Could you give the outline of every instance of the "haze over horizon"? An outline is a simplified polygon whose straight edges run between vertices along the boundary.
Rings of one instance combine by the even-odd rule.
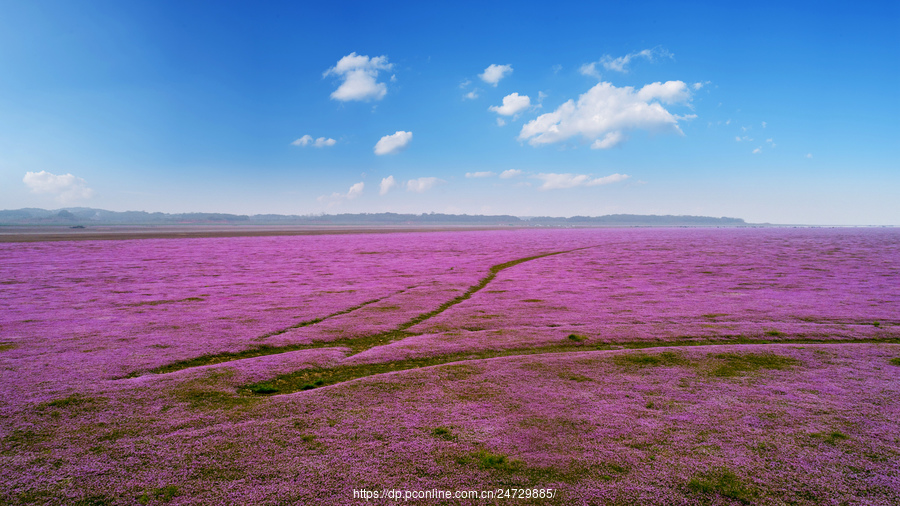
[[[210,212],[241,214],[438,213],[530,216],[685,215],[740,217],[748,222],[823,225],[896,225],[900,211],[900,134],[896,85],[900,73],[900,4],[889,2],[862,4],[764,2],[738,6],[707,2],[687,6],[661,2],[615,5],[519,2],[502,6],[459,2],[446,9],[425,4],[389,5],[198,2],[0,2],[0,209],[84,207],[169,213]]]

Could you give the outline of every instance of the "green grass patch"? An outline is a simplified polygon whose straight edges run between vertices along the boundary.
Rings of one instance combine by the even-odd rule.
[[[17,344],[13,343],[0,343],[0,352],[14,349],[18,347]]]
[[[472,454],[457,459],[457,463],[461,465],[470,466],[474,465],[480,469],[487,470],[494,470],[504,472],[511,472],[520,470],[524,468],[524,463],[517,459],[511,459],[506,455],[494,453],[486,450],[481,450]]]
[[[570,334],[567,336],[569,340],[571,340],[575,342],[582,342],[588,339],[587,338],[587,337],[577,334],[572,333],[574,334]]]
[[[186,302],[197,302],[204,301],[204,299],[200,297],[189,297],[187,298],[174,300],[170,299],[164,300],[156,300],[126,304],[125,305],[130,307],[145,306],[154,306],[166,304],[170,304]]]
[[[29,430],[15,429],[0,440],[4,444],[3,453],[21,451],[21,447],[32,449],[44,442],[48,441],[51,437],[51,433],[45,429]]]
[[[455,441],[459,438],[447,427],[440,426],[435,428],[431,431],[431,435],[447,441]]]
[[[699,494],[716,494],[748,504],[752,503],[758,495],[758,491],[754,487],[743,482],[736,474],[729,470],[724,468],[719,468],[706,473],[699,474],[693,478],[688,482],[687,487],[691,492]]]
[[[201,409],[230,409],[247,405],[254,401],[253,399],[243,396],[236,395],[230,392],[217,390],[198,388],[185,388],[175,391],[175,397],[181,401],[189,404],[192,408]]]
[[[781,337],[786,335],[786,334],[777,330],[769,330],[765,332],[765,335],[775,337]]]
[[[828,433],[814,433],[810,436],[820,439],[822,439],[824,443],[831,445],[835,445],[840,441],[849,439],[849,436],[841,432],[837,431],[833,431]]]
[[[96,402],[96,399],[82,395],[82,394],[77,393],[66,397],[43,403],[38,408],[53,408],[66,409],[76,407],[81,407]]]
[[[638,353],[632,353],[620,354],[613,357],[613,362],[618,365],[631,368],[638,367],[670,366],[679,366],[686,365],[690,362],[677,353],[669,351],[654,354]]]
[[[153,500],[165,502],[169,502],[174,498],[181,495],[181,493],[176,485],[168,485],[164,487],[154,488],[147,490],[137,499],[140,504],[148,504]]]
[[[890,358],[889,363],[892,365],[896,366],[900,366],[900,357],[896,357],[891,359]]]
[[[721,377],[731,377],[743,375],[762,369],[773,370],[784,370],[800,363],[798,359],[770,353],[722,353],[709,356],[713,361],[713,366],[709,372],[710,376]]]

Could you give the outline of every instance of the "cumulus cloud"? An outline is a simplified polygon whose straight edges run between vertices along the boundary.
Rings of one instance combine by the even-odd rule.
[[[478,98],[479,97],[478,93],[479,89],[474,89],[464,95],[464,99],[466,99],[473,100]]]
[[[656,99],[663,103],[668,104],[687,103],[691,97],[690,91],[684,82],[680,81],[668,81],[664,83],[657,82],[646,85],[638,92],[638,97],[642,100],[646,102]]]
[[[330,147],[336,145],[336,139],[321,137],[315,139],[311,136],[307,134],[290,143],[295,146],[305,147],[310,145],[317,148]]]
[[[408,180],[406,185],[408,191],[420,193],[424,192],[445,181],[435,177],[421,177],[416,179]]]
[[[41,194],[51,194],[55,196],[58,201],[64,203],[87,199],[91,198],[95,192],[87,186],[85,180],[68,173],[64,175],[57,175],[44,171],[38,172],[26,172],[23,181],[30,189],[32,193]]]
[[[618,173],[603,177],[593,178],[589,175],[579,175],[568,173],[541,173],[532,177],[544,181],[540,188],[541,190],[562,189],[572,188],[582,186],[596,186],[609,184],[622,181],[629,178],[630,176]]]
[[[374,148],[374,153],[378,155],[395,154],[407,148],[412,139],[412,132],[402,131],[397,131],[396,133],[384,136],[377,142]]]
[[[512,73],[513,69],[511,65],[503,65],[491,64],[479,76],[483,81],[496,87],[501,79]]]
[[[499,177],[505,179],[507,179],[512,178],[523,174],[523,170],[513,169],[509,169],[502,172]]]
[[[500,115],[507,116],[511,116],[515,115],[531,106],[531,102],[529,97],[524,95],[521,96],[517,93],[513,93],[503,98],[501,106],[490,106],[488,110],[495,112]]]
[[[497,116],[496,121],[497,126],[501,127],[506,125],[506,121],[502,118],[498,117]]]
[[[761,146],[756,148],[752,151],[752,154],[758,154],[762,152],[762,150]]]
[[[361,195],[364,189],[364,182],[360,182],[351,186],[346,194],[335,192],[330,195],[323,195],[316,199],[320,202],[328,202],[329,206],[330,207],[339,203],[342,201],[355,199]]]
[[[489,171],[483,171],[481,172],[467,172],[465,175],[466,178],[480,178],[491,177],[497,175],[493,172]]]
[[[323,73],[323,77],[334,75],[343,81],[338,88],[331,94],[331,98],[340,101],[357,101],[380,100],[387,94],[387,88],[385,84],[377,81],[379,71],[390,71],[394,66],[389,63],[386,56],[369,57],[364,55],[358,55],[354,52],[338,60],[336,65]]]
[[[353,199],[357,197],[362,194],[364,188],[364,184],[362,181],[351,186],[347,194],[347,199]]]
[[[625,140],[625,132],[631,130],[645,130],[655,132],[668,132],[684,135],[677,123],[681,117],[672,114],[660,104],[689,103],[691,96],[686,84],[681,81],[670,81],[665,83],[652,83],[636,91],[633,87],[617,87],[607,82],[601,82],[579,97],[577,102],[570,99],[555,111],[541,115],[523,126],[519,135],[519,140],[526,140],[533,146],[564,141],[578,135],[589,141],[593,141],[592,149],[609,149]]]
[[[394,177],[391,175],[382,179],[380,185],[380,195],[384,195],[393,188],[397,186],[397,183]]]

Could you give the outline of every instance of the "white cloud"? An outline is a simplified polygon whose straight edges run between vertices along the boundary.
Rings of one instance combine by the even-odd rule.
[[[685,83],[681,81],[668,81],[664,83],[657,82],[646,85],[638,92],[638,97],[642,100],[646,102],[656,99],[663,103],[669,104],[686,103],[690,101],[691,95]]]
[[[742,142],[747,141],[745,142],[753,141],[753,139],[748,136],[744,135],[746,136],[736,136],[735,139],[738,142]]]
[[[513,69],[511,65],[503,65],[491,64],[479,76],[483,81],[496,87],[501,79],[512,73]]]
[[[761,122],[762,127],[765,128],[766,128],[767,124],[764,120],[763,122]]]
[[[327,202],[329,207],[339,204],[345,200],[352,200],[361,195],[366,185],[362,181],[351,186],[347,193],[341,193],[335,192],[330,195],[323,195],[316,199],[320,202]]]
[[[762,149],[761,147],[762,146],[758,147],[752,151],[752,154],[757,154],[761,153]]]
[[[478,93],[479,89],[474,89],[464,95],[464,99],[466,99],[473,100],[478,98],[479,97]]]
[[[412,180],[408,180],[406,185],[408,191],[420,193],[424,192],[445,181],[435,177],[422,177]]]
[[[364,182],[360,182],[351,186],[346,194],[335,192],[330,195],[323,195],[316,199],[320,202],[328,202],[330,207],[339,203],[344,200],[351,200],[356,198],[362,194],[364,187]]]
[[[471,80],[467,79],[466,79],[460,83],[459,86],[460,89],[464,89],[466,87],[470,84],[471,84]]]
[[[338,60],[336,65],[323,73],[323,77],[331,75],[337,76],[344,81],[340,85],[331,95],[332,99],[343,101],[357,101],[380,100],[386,95],[387,91],[386,85],[376,81],[380,70],[390,71],[394,66],[389,63],[386,56],[369,57],[364,55],[358,55],[354,52]]]
[[[331,138],[320,137],[315,139],[311,136],[307,134],[296,140],[290,143],[295,146],[305,147],[311,145],[316,148],[329,147],[336,145],[336,140]]]
[[[490,106],[488,110],[495,112],[500,115],[508,116],[512,116],[526,109],[531,106],[530,98],[525,95],[520,96],[518,93],[513,93],[503,98],[502,102],[502,106]]]
[[[624,131],[641,129],[656,132],[669,132],[684,135],[678,125],[679,117],[672,114],[659,103],[689,102],[690,94],[685,83],[680,81],[670,81],[666,83],[653,83],[637,91],[632,87],[617,87],[607,82],[601,82],[579,97],[577,102],[570,100],[560,106],[556,111],[544,114],[522,126],[519,138],[534,146],[564,141],[578,134],[589,141],[596,141],[592,147],[598,148],[611,147],[624,140]]]
[[[506,121],[502,118],[498,117],[497,116],[496,121],[497,126],[501,127],[506,125]]]
[[[57,175],[44,171],[38,172],[26,172],[23,181],[30,189],[32,193],[43,194],[53,194],[59,202],[66,203],[90,198],[94,195],[94,191],[86,186],[86,181],[69,173],[62,175]]]
[[[412,139],[412,132],[398,131],[396,133],[384,136],[377,142],[374,148],[374,154],[379,155],[394,154],[406,149]]]
[[[551,67],[551,68],[554,73],[555,74],[559,73],[562,69],[564,67],[560,64],[556,64]]]
[[[697,82],[693,84],[693,89],[695,90],[699,90],[703,87],[703,83],[701,82]]]
[[[384,195],[393,188],[397,186],[397,183],[394,177],[391,175],[386,178],[383,178],[380,184],[380,195]]]
[[[808,153],[805,157],[808,159],[814,158],[813,157],[812,153]]]
[[[509,169],[502,172],[499,177],[505,179],[507,179],[512,178],[523,174],[523,170],[513,169]]]
[[[622,181],[629,178],[630,176],[618,173],[603,177],[597,178],[593,178],[588,175],[579,175],[567,173],[541,173],[532,177],[544,181],[540,188],[541,190],[564,189],[582,186],[595,186],[609,184]]]
[[[364,182],[360,182],[351,186],[347,194],[347,199],[353,199],[357,197],[362,194],[364,187]]]
[[[601,79],[601,75],[596,67],[599,62],[590,62],[592,63],[583,64],[579,69],[579,73],[589,77],[593,77],[597,79]]]
[[[314,140],[311,136],[307,134],[297,139],[291,143],[292,145],[297,146],[306,146],[314,141]]]
[[[480,178],[491,177],[496,175],[496,173],[489,171],[483,171],[481,172],[467,172],[465,175],[466,178]]]
[[[598,139],[593,142],[590,149],[610,149],[627,139],[621,131],[613,131],[606,134],[603,139]]]
[[[599,61],[583,64],[578,71],[584,75],[600,78],[600,74],[597,70],[597,64],[602,65],[605,69],[623,73],[627,73],[630,62],[637,58],[643,58],[651,62],[655,61],[656,58],[673,58],[674,56],[666,50],[660,47],[653,48],[631,53],[621,57],[615,58],[609,55],[604,55]]]

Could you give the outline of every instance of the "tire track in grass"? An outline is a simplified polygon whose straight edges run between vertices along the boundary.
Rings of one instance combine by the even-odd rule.
[[[162,374],[190,368],[255,357],[309,349],[339,347],[345,347],[351,350],[350,356],[375,347],[420,334],[406,332],[409,328],[425,321],[468,299],[489,284],[501,271],[532,260],[597,247],[587,246],[568,250],[545,253],[512,260],[491,266],[487,275],[471,286],[461,295],[442,304],[432,311],[420,314],[401,324],[392,330],[365,336],[293,345],[273,346],[263,344],[237,352],[228,352],[205,355],[175,362],[148,370],[129,373],[125,378],[133,378],[147,373]],[[291,326],[264,334],[253,340],[260,341],[276,335],[283,334],[291,330],[316,324],[326,319],[346,314],[394,295],[405,292],[408,288],[379,299],[374,299],[320,318],[304,321]]]
[[[237,394],[267,396],[288,394],[346,382],[375,375],[427,367],[502,357],[597,351],[627,351],[662,348],[757,345],[775,344],[784,345],[811,344],[900,344],[900,339],[893,338],[857,340],[850,339],[838,340],[796,339],[768,340],[743,338],[729,341],[673,342],[642,342],[606,343],[599,345],[586,345],[582,343],[563,344],[539,347],[512,348],[504,350],[494,350],[478,352],[466,352],[396,361],[367,364],[340,365],[330,368],[308,368],[280,375],[272,379],[242,386],[237,389]]]
[[[371,304],[379,302],[392,296],[400,294],[416,286],[411,287],[380,298],[370,300],[362,303],[327,315],[323,317],[319,317],[304,321],[298,323],[284,328],[266,333],[253,340],[261,341],[271,337],[283,334],[292,330],[316,324],[328,319],[355,311]]]

